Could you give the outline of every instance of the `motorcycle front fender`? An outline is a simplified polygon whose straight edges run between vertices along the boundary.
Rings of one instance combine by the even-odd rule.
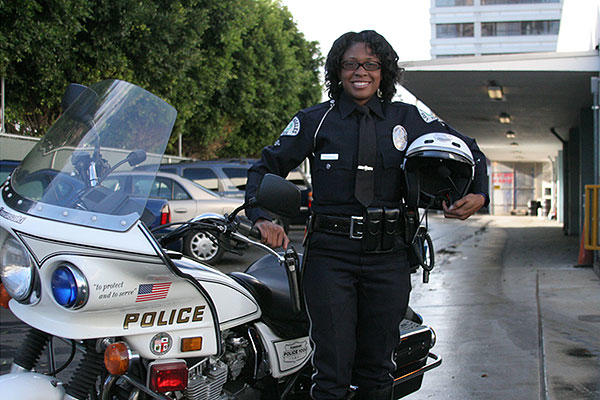
[[[8,399],[33,400],[63,400],[74,399],[70,396],[65,394],[64,386],[56,378],[33,372],[18,372],[20,373],[11,372],[11,373],[0,376],[0,392],[3,398]]]

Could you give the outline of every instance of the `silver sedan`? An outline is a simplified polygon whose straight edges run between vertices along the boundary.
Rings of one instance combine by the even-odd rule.
[[[116,190],[124,190],[135,195],[145,195],[150,192],[149,197],[164,199],[168,201],[171,213],[171,222],[183,222],[204,213],[212,213],[221,214],[230,213],[236,208],[243,204],[243,199],[226,198],[198,184],[187,179],[171,173],[157,172],[155,177],[154,173],[138,171],[140,172],[113,173],[104,180],[102,185]],[[183,251],[186,255],[211,264],[217,263],[221,258],[224,252],[222,244],[210,233],[203,231],[194,231],[187,235],[184,241]],[[231,246],[238,247],[238,243],[232,243]]]

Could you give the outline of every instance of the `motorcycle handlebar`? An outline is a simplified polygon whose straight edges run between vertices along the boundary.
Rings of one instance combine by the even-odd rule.
[[[240,219],[238,226],[238,232],[239,232],[243,235],[251,237],[255,239],[260,240],[262,237],[260,232],[257,227],[252,224],[251,221],[244,219]]]
[[[301,305],[300,285],[299,280],[298,269],[300,266],[298,255],[295,250],[293,246],[289,247],[285,254],[285,262],[286,270],[292,303],[294,312],[297,313],[302,310]]]
[[[292,299],[294,312],[301,312],[301,300],[298,271],[299,266],[299,260],[298,255],[292,246],[282,255],[264,244],[251,240],[250,237],[256,240],[261,240],[261,234],[257,227],[253,225],[251,221],[243,217],[236,217],[234,227],[230,233],[233,237],[263,249],[276,257],[279,261],[286,269],[290,291]],[[204,220],[208,226],[210,219],[216,220],[215,216],[200,216],[194,219],[193,223],[197,224]],[[219,221],[226,221],[227,217],[221,217]]]

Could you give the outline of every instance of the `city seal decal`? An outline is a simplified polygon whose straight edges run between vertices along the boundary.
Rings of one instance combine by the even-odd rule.
[[[159,356],[167,353],[171,349],[172,345],[172,339],[170,335],[166,333],[159,333],[152,338],[150,342],[150,349],[153,354]]]
[[[407,143],[407,132],[405,128],[401,125],[397,125],[393,128],[392,135],[393,143],[396,149],[400,151],[404,151],[406,149]]]
[[[295,136],[299,133],[300,127],[300,122],[298,118],[299,117],[294,117],[287,126],[281,134],[281,136]]]

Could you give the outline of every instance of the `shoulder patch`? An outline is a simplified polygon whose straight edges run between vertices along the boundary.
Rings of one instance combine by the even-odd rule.
[[[439,119],[428,107],[421,102],[419,101],[416,106],[421,117],[426,123],[430,123]]]
[[[397,125],[393,128],[392,133],[392,137],[393,143],[396,149],[400,151],[402,151],[406,149],[407,143],[407,132],[405,128],[401,125]]]
[[[300,127],[300,122],[298,118],[299,117],[294,117],[286,127],[281,134],[281,136],[295,136],[299,133]]]

